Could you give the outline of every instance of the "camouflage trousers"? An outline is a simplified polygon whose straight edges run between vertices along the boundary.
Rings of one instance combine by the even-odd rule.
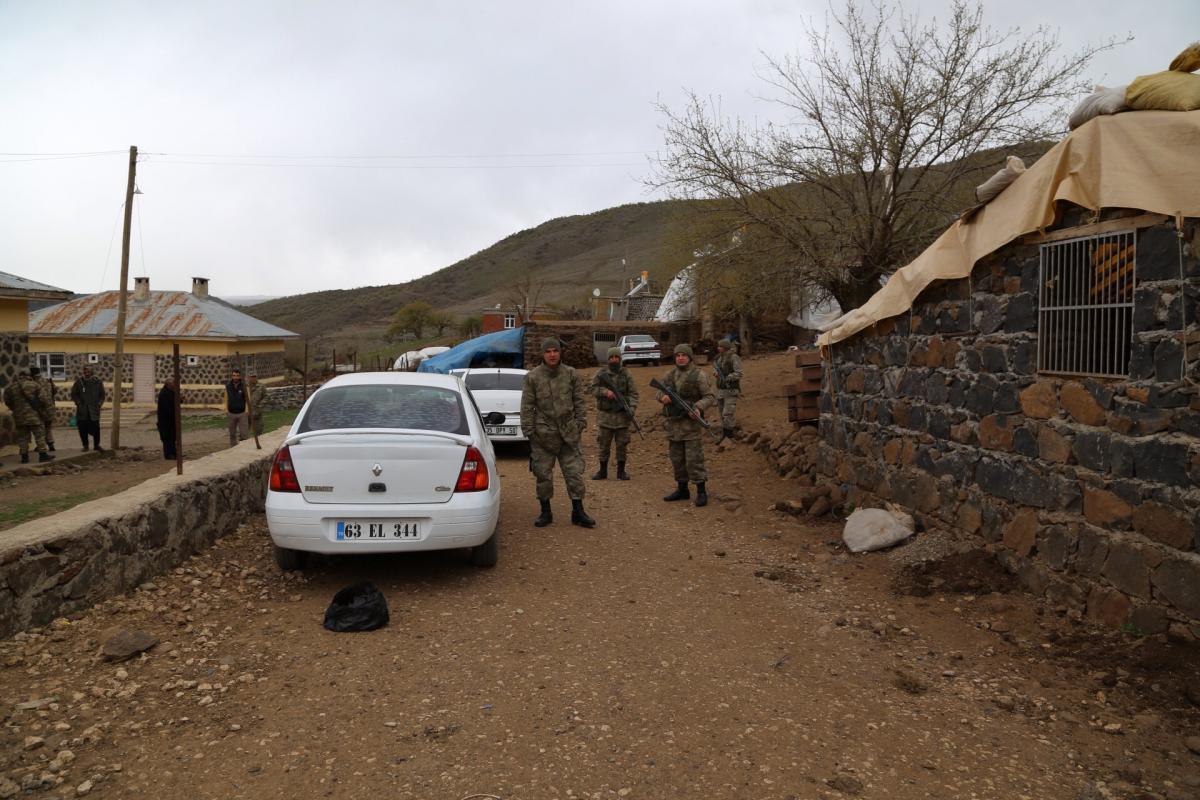
[[[264,431],[264,419],[262,414],[258,413],[252,413],[250,424],[251,430],[254,436],[262,437]]]
[[[669,456],[673,468],[675,480],[680,483],[690,481],[698,483],[706,481],[707,477],[703,449],[703,442],[699,439],[688,439],[686,440],[669,440]]]
[[[54,446],[55,441],[52,429],[53,419],[43,420],[44,437],[47,445]]]
[[[536,495],[539,501],[551,499],[554,493],[553,469],[557,460],[566,484],[568,496],[574,500],[582,500],[585,495],[585,486],[583,478],[584,460],[577,444],[567,444],[555,436],[551,442],[531,442],[530,467],[536,481]]]
[[[35,424],[17,424],[16,429],[18,447],[20,455],[27,455],[29,451],[29,437],[33,438],[36,451],[40,453],[47,452],[47,442],[44,425],[40,422]]]
[[[599,427],[597,439],[599,459],[601,463],[608,463],[612,443],[616,443],[616,462],[626,462],[628,444],[632,438],[628,427],[613,428]]]
[[[717,393],[717,401],[723,428],[731,428],[735,427],[735,414],[740,392],[731,392],[720,389]]]

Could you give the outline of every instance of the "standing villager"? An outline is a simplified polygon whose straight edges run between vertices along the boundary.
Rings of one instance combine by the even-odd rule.
[[[718,342],[718,355],[714,362],[714,372],[716,379],[716,395],[724,436],[728,438],[733,435],[736,425],[735,414],[740,392],[740,382],[743,376],[741,361],[737,353],[737,344],[729,339],[723,339]]]
[[[177,459],[176,440],[176,390],[173,377],[169,377],[164,380],[163,388],[158,392],[157,405],[157,428],[163,448],[164,459],[173,460]]]
[[[43,423],[44,435],[48,451],[52,452],[56,451],[53,429],[55,410],[55,387],[48,377],[43,377],[39,367],[30,367],[29,372],[30,377],[38,384],[40,405],[39,409],[39,415]]]
[[[266,387],[259,383],[256,373],[252,371],[248,376],[250,425],[254,436],[261,437],[264,431],[264,415],[266,399]]]
[[[29,463],[29,438],[34,440],[39,462],[51,461],[55,456],[48,452],[44,434],[44,428],[40,411],[42,401],[40,385],[27,372],[20,375],[5,388],[2,398],[12,413],[16,429],[20,463]]]
[[[614,440],[616,444],[617,479],[630,480],[626,470],[628,444],[631,438],[630,427],[638,400],[637,388],[630,371],[621,364],[621,352],[616,346],[607,350],[608,365],[597,372],[591,382],[591,390],[596,398],[597,411],[599,471],[592,476],[592,480],[605,480],[608,475],[608,461]],[[617,393],[622,396],[629,411],[624,410]]]
[[[544,527],[553,521],[550,500],[553,495],[553,470],[556,460],[561,469],[572,504],[572,524],[592,529],[596,523],[584,510],[585,485],[583,479],[584,462],[579,447],[582,432],[586,426],[587,413],[583,381],[572,367],[561,364],[561,346],[557,339],[550,337],[543,342],[543,363],[528,373],[524,380],[521,405],[521,422],[531,444],[530,468],[536,478],[536,493],[542,510],[534,522],[535,527]]]
[[[105,389],[100,379],[94,376],[91,367],[84,366],[82,372],[82,376],[75,381],[71,389],[71,398],[76,407],[76,424],[84,452],[89,449],[89,435],[93,439],[94,450],[98,452],[102,450],[99,442],[101,409],[105,399]]]
[[[670,458],[677,486],[674,492],[664,497],[665,502],[690,499],[688,481],[695,482],[697,491],[694,505],[701,507],[707,505],[706,476],[702,437],[703,429],[698,420],[716,402],[714,391],[705,374],[695,366],[693,350],[689,344],[679,344],[674,349],[676,366],[664,376],[663,382],[694,408],[690,415],[663,392],[656,393],[665,415]]]
[[[247,400],[246,387],[242,380],[241,371],[234,368],[231,372],[231,379],[225,384],[227,420],[230,447],[236,446],[239,442],[248,436],[248,422],[246,410]]]

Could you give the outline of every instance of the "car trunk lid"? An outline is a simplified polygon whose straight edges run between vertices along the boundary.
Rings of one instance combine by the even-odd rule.
[[[423,431],[388,430],[384,431],[342,430],[303,434],[288,441],[291,458],[305,501],[316,504],[416,504],[445,503],[451,499],[470,440],[466,437]]]

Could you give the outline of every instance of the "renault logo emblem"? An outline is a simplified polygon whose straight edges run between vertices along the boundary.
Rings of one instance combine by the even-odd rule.
[[[381,464],[375,463],[371,470],[376,477],[380,476],[383,470]]]

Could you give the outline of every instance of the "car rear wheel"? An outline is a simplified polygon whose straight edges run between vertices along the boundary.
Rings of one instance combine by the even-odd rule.
[[[305,566],[306,558],[306,552],[280,547],[274,544],[274,557],[277,564],[282,570],[289,571],[301,570]]]
[[[470,560],[473,565],[480,567],[494,567],[498,561],[499,547],[499,533],[497,528],[483,544],[471,548]]]

